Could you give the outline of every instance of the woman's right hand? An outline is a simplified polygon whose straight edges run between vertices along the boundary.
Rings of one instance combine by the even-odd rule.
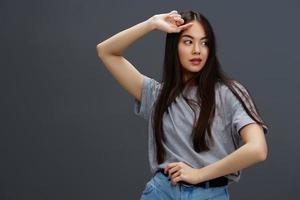
[[[193,23],[191,22],[187,24],[183,25],[184,21],[181,17],[181,16],[176,10],[170,11],[172,12],[161,14],[157,14],[148,19],[156,29],[169,33],[177,32],[177,33],[190,27]]]

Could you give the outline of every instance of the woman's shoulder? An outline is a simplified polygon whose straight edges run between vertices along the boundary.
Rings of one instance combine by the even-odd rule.
[[[228,83],[220,82],[219,81],[216,85],[216,90],[217,90],[219,95],[222,100],[230,104],[234,104],[239,101],[238,100],[236,96],[237,95],[240,97],[245,98],[249,98],[249,93],[245,86],[240,82],[236,80],[233,80]]]
[[[238,92],[239,91],[243,91],[247,92],[247,90],[245,86],[240,82],[236,80],[231,80],[231,81],[227,83],[221,82],[220,81],[216,83],[216,89],[222,92],[227,93],[232,93],[232,90],[231,89],[233,89]],[[231,85],[231,88],[230,87]]]
[[[162,85],[162,83],[158,81],[154,78],[153,78],[150,76],[143,74],[144,79],[143,83],[144,87],[148,86],[149,87],[157,90],[161,89]]]

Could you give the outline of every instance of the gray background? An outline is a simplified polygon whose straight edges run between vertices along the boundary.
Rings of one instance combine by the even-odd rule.
[[[269,152],[267,160],[244,170],[240,182],[229,187],[231,198],[247,200],[254,199],[299,199],[298,183],[300,163],[298,159],[299,141],[298,127],[299,123],[299,64],[299,13],[300,1],[238,1],[136,1],[89,1],[4,0],[0,1],[0,24],[1,44],[0,49],[1,81],[0,172],[0,200],[12,200],[71,199],[75,200],[92,199],[138,199],[146,183],[151,176],[148,164],[147,149],[146,122],[133,114],[133,99],[113,78],[96,55],[96,46],[99,42],[156,14],[168,12],[172,10],[194,9],[204,13],[212,24],[217,37],[219,58],[225,71],[241,82],[250,90],[263,117],[270,127],[267,138]],[[165,33],[153,31],[129,47],[124,55],[140,72],[158,80],[160,79],[165,41]]]

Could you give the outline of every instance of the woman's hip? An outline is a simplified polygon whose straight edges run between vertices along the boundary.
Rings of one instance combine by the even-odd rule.
[[[141,196],[141,200],[229,200],[229,192],[228,185],[221,186],[217,187],[205,187],[197,186],[186,184],[179,182],[175,185],[172,184],[167,175],[160,171],[156,171],[156,172],[146,184],[143,191]]]

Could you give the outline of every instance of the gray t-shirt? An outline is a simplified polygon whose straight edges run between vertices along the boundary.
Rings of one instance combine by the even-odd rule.
[[[155,80],[143,74],[144,77],[141,102],[134,98],[134,113],[148,121],[148,156],[151,172],[153,173],[159,168],[165,168],[168,163],[181,161],[195,168],[201,168],[221,159],[234,151],[243,144],[243,140],[239,134],[239,130],[246,125],[252,123],[256,123],[246,112],[238,100],[226,85],[217,84],[215,97],[216,103],[216,112],[212,127],[212,134],[214,143],[210,151],[197,153],[193,148],[191,135],[193,123],[195,115],[193,111],[184,99],[181,94],[176,97],[176,103],[173,102],[168,109],[169,114],[164,113],[163,120],[163,128],[166,139],[166,143],[162,142],[166,152],[166,158],[164,162],[157,166],[156,157],[156,147],[153,132],[151,115],[154,107],[153,105],[157,98],[161,88],[161,84]],[[225,176],[229,179],[229,183],[238,182],[241,175],[241,171],[239,171]],[[186,96],[195,100],[196,100],[196,86],[193,86],[192,90],[189,91]],[[265,135],[268,131],[267,127],[263,127]],[[197,117],[199,113],[199,109],[196,110]]]

